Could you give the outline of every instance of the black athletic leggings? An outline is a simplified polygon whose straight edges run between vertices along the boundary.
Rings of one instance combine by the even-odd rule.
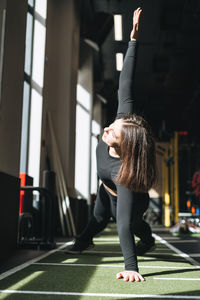
[[[92,238],[106,227],[111,217],[116,221],[116,213],[117,197],[109,193],[105,188],[103,184],[101,184],[97,196],[94,208],[93,216],[91,218],[88,224],[84,230],[79,237],[80,240],[85,241],[92,241]],[[147,210],[149,203],[149,197],[146,198],[139,201],[136,200],[136,203],[132,218],[132,227],[133,233],[137,236],[143,241],[148,243],[148,242],[152,241],[151,230],[150,226],[143,220],[143,213]],[[123,218],[119,221],[123,223]]]

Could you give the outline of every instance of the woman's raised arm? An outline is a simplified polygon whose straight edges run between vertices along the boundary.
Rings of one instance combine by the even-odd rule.
[[[136,9],[133,14],[133,28],[130,35],[130,39],[133,40],[138,40],[139,36],[139,23],[140,17],[142,10],[140,7]]]
[[[128,47],[124,61],[123,67],[120,75],[119,82],[119,101],[117,114],[117,118],[123,117],[123,114],[132,113],[134,112],[134,81],[136,65],[137,48],[138,44],[137,39],[138,41],[139,31],[139,24],[140,16],[142,11],[139,7],[138,9],[134,11],[133,18],[133,28],[130,35],[130,39]]]

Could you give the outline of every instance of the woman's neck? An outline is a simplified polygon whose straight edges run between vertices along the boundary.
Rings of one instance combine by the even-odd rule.
[[[109,147],[109,153],[111,156],[120,158],[120,153],[119,148],[111,147]]]

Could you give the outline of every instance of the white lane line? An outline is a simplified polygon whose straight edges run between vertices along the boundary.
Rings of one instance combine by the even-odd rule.
[[[93,241],[112,241],[119,242],[119,238],[94,238]]]
[[[163,278],[155,277],[152,279],[159,280],[168,280],[175,281],[173,280],[187,281],[200,281],[200,278],[173,278],[175,277],[169,278]]]
[[[146,255],[151,256],[151,255],[155,256],[153,255],[158,256],[177,256],[177,254],[172,252],[165,252],[167,253],[159,252],[150,252],[150,251],[145,254]]]
[[[174,266],[140,266],[139,264],[139,268],[150,268],[154,269],[152,268],[159,269],[183,269],[196,270],[200,269],[200,266],[188,267],[184,266],[180,267],[176,266],[178,267]]]
[[[119,252],[115,251],[103,251],[87,250],[81,253],[76,254],[78,255],[91,254],[111,254],[116,255],[114,254],[122,256],[122,252],[120,250]],[[144,257],[143,255],[142,260],[147,260],[152,259],[150,260],[155,260],[158,258],[152,257]],[[62,252],[66,254],[66,255],[70,255],[69,251],[68,253],[65,249],[63,250],[59,250],[59,252]],[[70,254],[73,255],[75,254]]]
[[[173,236],[169,237],[171,236],[166,237],[168,236],[164,237],[163,235],[163,239],[167,240],[168,242],[181,243],[194,242],[198,242],[198,239],[186,239],[185,237],[182,239],[179,238],[181,237],[171,237]],[[158,234],[159,236],[159,233]]]
[[[61,292],[41,291],[35,291],[15,290],[0,290],[0,293],[11,294],[25,294],[40,295],[69,296],[85,296],[96,297],[100,297],[127,298],[146,298],[165,299],[200,299],[200,296],[195,296],[189,295],[191,296],[183,295],[166,295],[146,294],[123,294],[103,293],[89,293],[69,292]]]
[[[62,245],[68,243],[66,242],[56,242],[56,245],[59,245],[57,246]],[[70,245],[73,241],[74,240],[71,240],[67,242],[70,242]]]
[[[122,252],[120,251],[101,251],[89,250],[84,252],[89,254],[90,253],[96,253],[99,254],[97,253],[104,254],[118,254],[122,255]]]
[[[181,238],[177,237],[171,236],[167,236],[166,235],[165,240],[179,240]]]
[[[84,255],[84,253],[91,254],[89,253],[100,254],[118,254],[122,255],[122,252],[120,251],[99,251],[91,250],[87,250],[83,252]],[[63,252],[67,254],[71,254],[69,253],[64,249],[65,250],[58,250],[62,252]],[[82,253],[78,253],[81,254],[82,254]]]
[[[166,247],[164,248],[159,248],[159,245],[156,245],[156,253],[163,252],[161,253],[165,252],[168,253],[172,253],[174,252],[169,252],[169,249],[166,249]],[[149,252],[152,253],[154,252]]]
[[[180,255],[179,256],[183,257],[184,259],[188,261],[192,264],[195,265],[199,265],[200,267],[200,263],[195,260],[192,258],[187,254],[178,249],[156,234],[152,234],[154,238],[160,242],[161,243],[165,245],[176,253]]]
[[[81,253],[76,254],[78,255],[91,254],[111,254],[116,255],[114,254],[122,256],[122,252],[120,251],[105,251],[91,250],[87,250]],[[150,257],[150,254],[148,257],[142,256],[141,255],[142,259],[143,260],[147,260],[152,259],[150,260],[154,260],[158,259],[154,257]],[[64,248],[63,250],[59,250],[59,252],[62,252],[68,255],[70,255],[69,251],[68,253]],[[73,255],[75,254],[70,254]]]
[[[43,254],[20,265],[9,270],[5,272],[0,275],[0,280],[1,280],[21,270],[35,263],[40,260],[45,258],[50,255],[58,251],[63,248],[72,244],[72,242],[67,242],[59,247],[59,248],[51,250],[46,253]]]
[[[168,266],[140,266],[139,264],[139,268],[150,268],[154,269],[152,268],[159,269],[185,269],[192,270],[196,270],[200,269],[200,266],[189,267],[183,266],[184,267]]]
[[[70,263],[43,263],[37,262],[33,264],[36,265],[42,265],[59,266],[63,266],[68,267],[66,266],[79,267],[111,267],[122,268],[125,266],[123,265],[119,265],[101,264],[88,264]],[[200,266],[190,267],[184,267],[162,266],[145,266],[139,265],[139,268],[162,269],[184,269],[195,270],[200,269]]]
[[[98,264],[86,264],[70,263],[33,263],[36,265],[43,265],[58,266],[62,266],[69,267],[67,266],[74,267],[113,267],[124,268],[124,266],[122,265],[114,265]]]
[[[184,239],[182,240],[172,240],[172,242],[177,243],[197,243],[198,241],[199,240],[194,240],[196,239],[192,240],[188,239],[189,240]],[[169,240],[170,242],[170,239]]]
[[[200,257],[200,253],[190,253],[188,254],[192,257]]]

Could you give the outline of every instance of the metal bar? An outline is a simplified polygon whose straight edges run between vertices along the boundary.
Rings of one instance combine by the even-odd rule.
[[[72,228],[72,231],[73,235],[76,235],[76,230],[74,222],[73,217],[71,210],[69,199],[65,182],[64,177],[64,175],[59,157],[60,157],[56,143],[55,137],[52,124],[51,115],[49,111],[48,113],[48,117],[51,128],[52,137],[52,141],[54,145],[55,155],[56,162],[57,166],[58,178],[60,178],[60,187],[63,192],[64,200],[66,204],[68,215],[69,213],[70,224]],[[69,231],[70,233],[70,228]]]
[[[60,198],[62,208],[64,216],[65,216],[66,223],[69,235],[71,236],[72,234],[69,218],[67,206],[65,199],[65,193],[62,184],[60,171],[59,164],[59,155],[55,138],[55,135],[53,129],[52,121],[50,116],[48,117],[50,118],[49,120],[51,124],[52,143],[53,151],[53,156],[54,164],[57,175],[57,181],[58,191]]]
[[[168,156],[168,150],[167,148],[164,154],[163,169],[163,190],[164,208],[164,225],[167,227],[171,226],[170,225],[170,203],[169,186],[169,172],[167,164]]]
[[[175,191],[175,223],[179,222],[178,221],[179,205],[179,182],[178,161],[178,132],[175,132],[174,147],[174,172],[175,182],[174,180],[175,187],[174,185]]]

